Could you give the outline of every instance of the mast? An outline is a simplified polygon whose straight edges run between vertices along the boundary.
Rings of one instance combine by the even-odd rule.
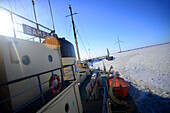
[[[74,14],[78,14],[76,13],[72,14],[72,12],[71,5],[69,5],[70,13],[71,15],[66,16],[66,17],[71,16],[73,28],[74,35],[76,47],[77,51],[78,59],[79,64],[77,65],[81,66],[80,57],[78,46],[76,34],[75,30],[75,26],[74,22],[73,17]]]
[[[10,12],[12,24],[13,28],[14,38],[16,38],[16,34],[15,29],[13,17],[12,13]]]
[[[35,10],[34,1],[35,0],[32,0],[33,8],[34,13],[35,21],[37,28],[38,31],[39,29],[39,27],[37,23],[37,19]],[[39,38],[40,42],[41,44],[41,38]]]
[[[10,10],[10,13],[12,24],[14,36],[14,38],[16,38],[16,34],[15,29],[13,16],[11,10],[12,11],[12,8],[9,0],[8,1],[11,11]]]
[[[53,29],[55,33],[55,28],[53,18],[51,6],[50,0],[48,0],[50,9],[51,16],[53,28]]]

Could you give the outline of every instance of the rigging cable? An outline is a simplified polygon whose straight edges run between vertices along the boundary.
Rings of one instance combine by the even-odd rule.
[[[78,16],[79,23],[85,37],[89,47],[90,50],[91,46],[89,42],[86,34],[82,24],[81,23],[80,19],[79,18]],[[94,48],[92,49],[97,56],[99,56],[99,55],[95,50]]]
[[[68,20],[64,18],[61,17],[66,17],[64,16],[68,13],[68,9],[67,11],[65,7],[67,5],[63,4],[65,5],[60,5],[64,3],[63,1],[63,3],[59,3],[58,1],[53,0],[53,4],[52,5],[56,6],[58,9],[58,13],[57,14],[55,13],[56,14],[58,19],[59,19],[58,22],[60,23],[68,23]],[[67,33],[70,28],[65,25],[64,24],[65,29],[64,27],[62,31],[64,35],[65,33],[65,36],[69,36],[68,35]],[[55,9],[56,11],[56,8]],[[60,19],[61,18],[63,19]],[[64,22],[64,21],[65,21],[66,22]],[[69,30],[69,32],[70,32],[70,31]]]
[[[66,37],[68,38],[68,36],[69,36],[72,25],[70,25],[69,30],[67,33]]]
[[[90,58],[86,48],[80,35],[77,28],[76,27],[77,31],[77,35],[78,34],[83,46],[85,50],[88,57],[89,58]]]
[[[55,5],[59,7],[61,7],[59,8],[63,10],[60,10],[66,13],[68,13],[68,10],[67,10],[62,6],[59,4],[54,0],[53,4],[54,2],[54,6]]]
[[[80,17],[77,17],[79,21],[79,23],[84,35],[89,46],[90,48],[90,45],[86,35],[83,27],[79,18]]]

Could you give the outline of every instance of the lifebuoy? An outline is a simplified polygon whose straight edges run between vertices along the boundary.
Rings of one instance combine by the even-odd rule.
[[[50,91],[56,95],[60,92],[61,88],[61,84],[60,79],[58,75],[55,74],[51,76],[49,83]],[[58,82],[57,86],[54,86],[54,82],[53,82],[56,78]]]

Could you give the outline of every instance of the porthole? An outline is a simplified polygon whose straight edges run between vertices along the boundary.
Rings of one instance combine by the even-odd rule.
[[[27,55],[26,55],[22,57],[22,63],[25,65],[29,65],[31,61],[30,60],[29,56]]]
[[[65,112],[68,113],[69,111],[69,104],[67,102],[65,105]]]
[[[51,55],[48,55],[48,58],[49,62],[53,62],[51,61],[53,60]]]

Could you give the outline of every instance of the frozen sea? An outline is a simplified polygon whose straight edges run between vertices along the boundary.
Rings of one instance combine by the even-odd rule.
[[[159,113],[161,112],[166,113],[170,113],[170,44],[165,44],[163,45],[155,46],[131,51],[114,54],[112,55],[115,59],[111,61],[104,60],[93,64],[94,68],[101,67],[99,68],[103,69],[103,61],[105,65],[107,70],[108,71],[111,65],[113,66],[113,70],[119,72],[121,76],[122,77],[127,81],[128,81],[131,86],[129,92],[132,97],[134,100],[138,108],[139,112],[144,113],[148,112],[151,113]]]

